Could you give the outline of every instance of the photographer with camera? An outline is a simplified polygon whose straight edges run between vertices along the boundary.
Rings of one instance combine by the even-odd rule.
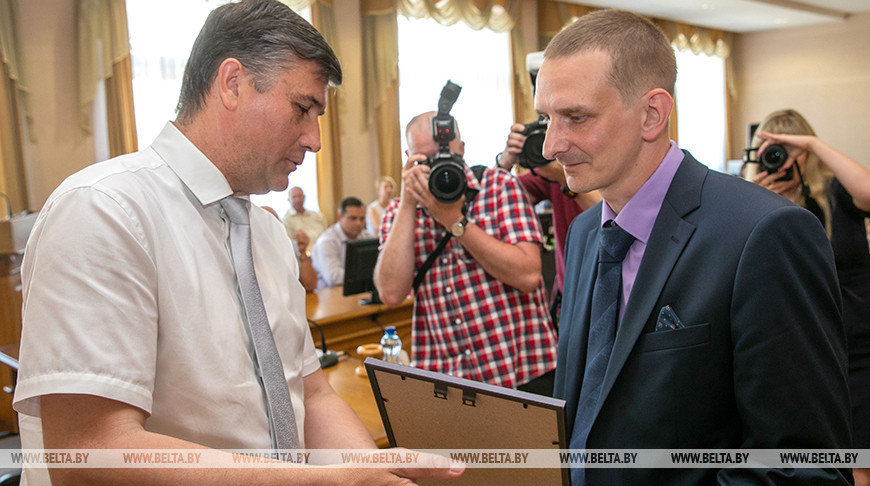
[[[548,199],[552,205],[552,217],[554,233],[556,274],[551,292],[550,305],[552,318],[557,320],[564,279],[564,254],[565,240],[570,224],[576,216],[600,201],[601,197],[597,191],[582,193],[573,192],[568,188],[563,168],[557,161],[544,158],[542,154],[543,141],[546,134],[547,124],[540,118],[527,125],[517,123],[511,126],[511,131],[507,140],[505,150],[496,157],[496,165],[510,172],[515,163],[528,170],[516,176],[533,205]]]
[[[853,448],[858,449],[870,448],[870,257],[864,220],[870,216],[870,170],[819,139],[806,119],[795,110],[782,110],[770,114],[759,127],[752,144],[756,149],[746,149],[749,154],[757,149],[759,155],[756,162],[746,155],[748,179],[781,195],[813,212],[823,224],[833,249],[843,303],[843,321],[846,329],[849,361],[848,376],[852,402],[853,430]],[[856,485],[870,485],[870,469],[853,470]],[[757,167],[759,173],[751,175]]]
[[[550,323],[541,273],[540,248],[543,242],[539,223],[516,179],[504,171],[486,168],[479,179],[463,161],[464,145],[453,122],[448,129],[456,135],[451,141],[441,135],[449,130],[441,126],[445,111],[439,108],[439,113],[429,112],[417,116],[407,126],[407,160],[402,173],[402,195],[386,209],[380,232],[381,252],[375,272],[375,282],[382,300],[389,305],[399,303],[413,290],[415,298],[412,333],[412,357],[414,366],[465,378],[551,396],[555,364],[556,336]],[[450,202],[460,189],[464,192]]]

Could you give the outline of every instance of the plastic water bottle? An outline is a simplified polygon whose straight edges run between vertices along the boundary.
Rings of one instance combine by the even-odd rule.
[[[397,334],[394,326],[388,326],[380,342],[382,349],[382,358],[384,361],[401,364],[400,355],[402,347],[402,343],[400,338]]]

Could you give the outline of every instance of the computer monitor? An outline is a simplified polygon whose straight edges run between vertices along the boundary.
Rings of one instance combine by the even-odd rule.
[[[381,303],[373,282],[373,273],[378,257],[378,238],[367,238],[348,242],[346,243],[345,271],[343,285],[343,295],[345,296],[367,292],[371,292],[371,296],[360,299],[360,304],[377,304]]]

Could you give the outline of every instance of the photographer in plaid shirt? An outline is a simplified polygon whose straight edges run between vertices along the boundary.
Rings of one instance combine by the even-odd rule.
[[[550,320],[541,273],[542,230],[532,208],[515,177],[502,169],[486,169],[479,182],[469,167],[465,167],[468,188],[480,190],[472,201],[461,199],[454,203],[440,203],[428,190],[430,167],[423,162],[436,154],[439,145],[433,138],[431,120],[435,113],[429,112],[416,116],[407,126],[408,158],[402,173],[402,195],[386,208],[380,231],[381,252],[375,272],[375,282],[381,298],[387,304],[398,304],[411,292],[415,274],[448,231],[453,235],[415,292],[411,356],[415,366],[464,378],[551,396],[557,338]],[[450,146],[452,153],[463,154],[464,147],[458,131]],[[462,210],[467,202],[468,207],[464,218]]]

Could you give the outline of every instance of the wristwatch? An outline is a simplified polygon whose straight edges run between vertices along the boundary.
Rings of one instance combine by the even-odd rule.
[[[450,229],[450,233],[455,237],[461,237],[465,232],[468,221],[464,214],[461,220],[451,225]]]
[[[305,251],[300,254],[300,261],[305,261],[310,259],[310,251],[311,250],[307,249]]]

